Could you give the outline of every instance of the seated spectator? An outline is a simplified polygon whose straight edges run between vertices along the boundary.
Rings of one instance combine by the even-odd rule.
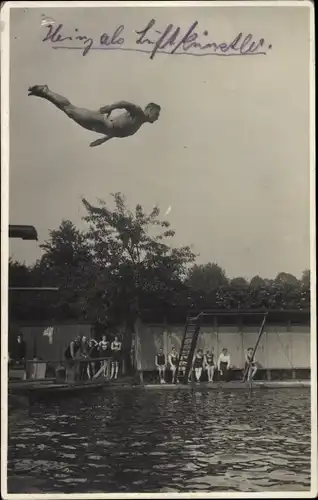
[[[206,372],[207,372],[208,382],[213,382],[214,371],[215,367],[214,362],[214,355],[211,351],[207,351],[205,357],[205,364],[204,364]]]
[[[220,380],[227,382],[228,382],[229,378],[230,364],[230,356],[227,349],[223,348],[218,360],[218,369],[220,376]]]
[[[204,365],[204,356],[203,351],[202,349],[198,349],[196,355],[194,356],[193,363],[193,368],[195,376],[196,382],[198,383],[200,382],[203,369]]]
[[[248,348],[246,352],[245,359],[245,365],[243,378],[243,382],[247,380],[248,382],[252,381],[257,371],[257,368],[255,356],[253,353],[254,349],[252,348]]]
[[[158,353],[156,354],[155,359],[155,364],[158,371],[160,383],[163,384],[165,383],[166,360],[166,358],[162,348],[160,348]]]
[[[176,381],[176,372],[178,361],[178,355],[175,347],[173,345],[170,353],[168,356],[169,366],[172,373],[172,383],[175,383]]]

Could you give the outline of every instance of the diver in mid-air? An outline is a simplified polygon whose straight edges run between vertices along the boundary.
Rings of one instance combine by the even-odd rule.
[[[159,118],[161,107],[154,103],[150,103],[143,109],[136,105],[125,101],[120,101],[110,105],[103,106],[99,110],[95,111],[77,107],[72,104],[68,99],[51,91],[47,85],[37,85],[28,88],[29,95],[44,98],[52,103],[69,117],[82,127],[97,133],[103,134],[103,137],[94,141],[89,145],[92,147],[97,146],[115,137],[122,138],[134,135],[144,123],[153,123]],[[112,118],[110,115],[116,109],[122,109],[126,112]]]

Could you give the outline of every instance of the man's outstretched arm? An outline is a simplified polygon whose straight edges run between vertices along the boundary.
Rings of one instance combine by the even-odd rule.
[[[143,113],[142,109],[138,106],[137,106],[132,103],[125,101],[120,101],[111,105],[107,105],[100,108],[100,112],[103,114],[110,114],[113,110],[120,109],[124,109],[131,113],[132,113],[136,114]]]
[[[111,139],[113,137],[106,136],[104,137],[103,137],[94,141],[91,144],[90,142],[90,147],[94,147],[102,144]]]

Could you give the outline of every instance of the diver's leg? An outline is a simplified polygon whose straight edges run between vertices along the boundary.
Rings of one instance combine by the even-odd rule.
[[[68,99],[58,94],[53,92],[49,89],[47,85],[37,85],[28,88],[29,96],[34,96],[41,97],[53,103],[55,106],[64,111],[68,108],[75,108]]]
[[[47,85],[37,85],[29,88],[29,96],[35,96],[43,98],[49,101],[59,109],[63,111],[68,117],[84,128],[97,132],[107,134],[107,127],[106,122],[103,116],[100,112],[86,109],[75,106],[65,97],[51,91]],[[91,144],[93,145],[97,145],[104,142],[109,139],[103,138],[101,143],[101,139]]]

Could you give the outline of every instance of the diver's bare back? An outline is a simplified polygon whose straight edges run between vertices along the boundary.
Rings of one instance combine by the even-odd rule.
[[[29,88],[29,96],[34,96],[41,97],[49,101],[64,112],[71,119],[84,128],[104,135],[89,145],[92,147],[99,145],[115,137],[122,138],[134,135],[144,123],[154,123],[159,117],[161,107],[154,103],[149,103],[144,110],[140,107],[126,101],[122,101],[102,107],[96,111],[76,107],[66,98],[51,91],[47,85],[37,85]],[[113,110],[122,109],[126,112],[116,117],[110,117]]]

